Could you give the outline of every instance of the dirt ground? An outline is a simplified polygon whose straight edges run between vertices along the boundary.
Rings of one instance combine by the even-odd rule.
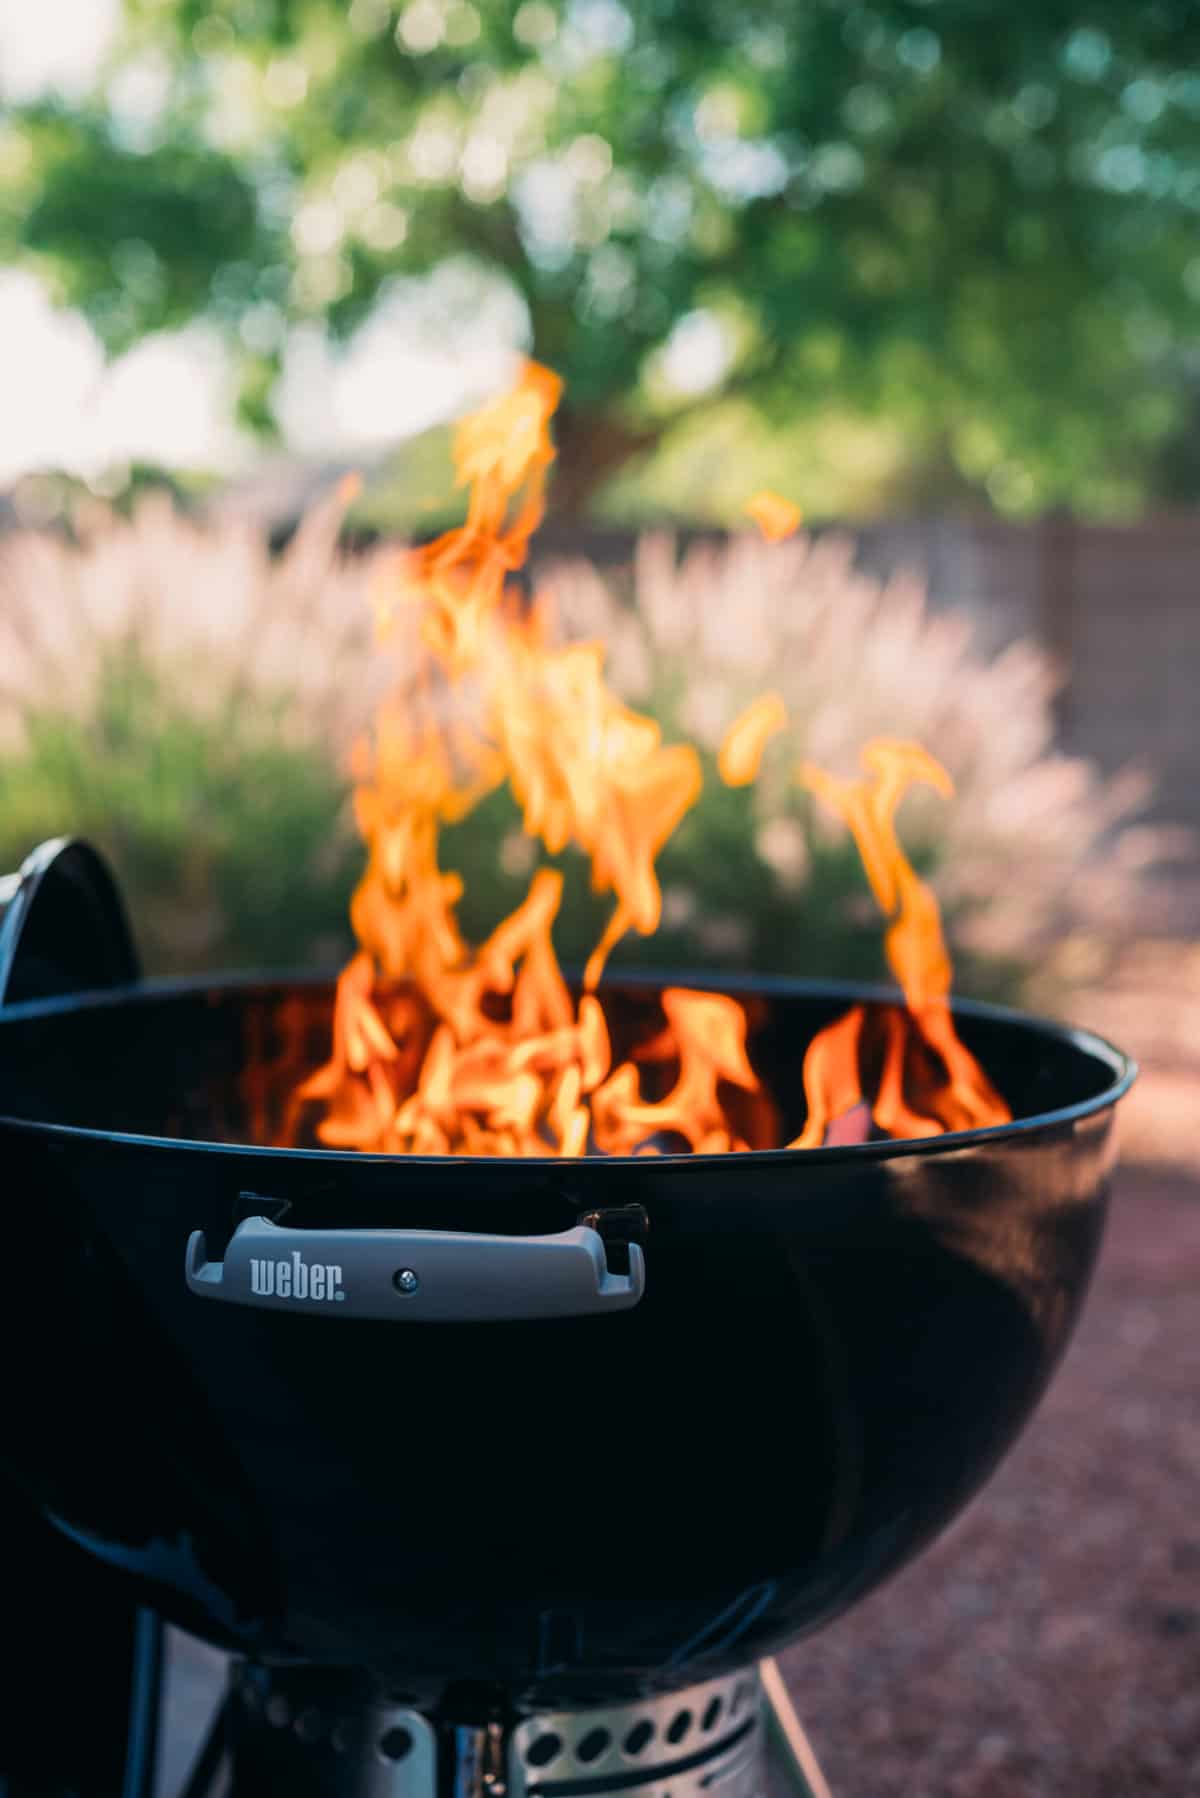
[[[1143,1798],[1200,1794],[1200,1184],[1136,1170],[1122,1176],[1100,1270],[1075,1342],[1029,1431],[966,1514],[922,1559],[829,1630],[780,1658],[835,1798]]]
[[[1133,941],[1095,990],[1078,993],[1069,1003],[1070,1020],[1106,1035],[1138,1060],[1141,1076],[1121,1112],[1121,1143],[1126,1164],[1191,1175],[1200,1183],[1200,975],[1200,940],[1152,940]]]

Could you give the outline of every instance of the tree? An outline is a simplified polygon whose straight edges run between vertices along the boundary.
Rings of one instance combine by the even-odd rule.
[[[358,0],[128,0],[128,27],[105,83],[86,107],[40,104],[9,113],[0,249],[36,263],[118,351],[141,333],[203,314],[219,321],[242,357],[244,416],[269,430],[272,387],[287,329],[313,319],[345,339],[398,280],[426,274],[451,258],[518,297],[531,349],[567,376],[557,502],[581,507],[604,478],[694,412],[736,395],[771,427],[834,407],[901,427],[917,468],[944,491],[981,486],[1010,510],[1065,503],[1102,508],[1140,496],[1164,465],[1164,447],[1191,413],[1200,276],[1200,9],[1190,0],[1008,0],[764,0],[747,8],[717,0]],[[681,379],[679,349],[697,352]]]

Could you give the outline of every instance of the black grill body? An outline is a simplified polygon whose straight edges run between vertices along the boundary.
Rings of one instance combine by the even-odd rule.
[[[10,1380],[2,1451],[10,1473],[64,1536],[125,1577],[130,1594],[211,1640],[257,1659],[367,1668],[399,1702],[454,1708],[457,1695],[499,1690],[516,1707],[602,1705],[715,1677],[832,1618],[914,1554],[976,1490],[1029,1415],[1069,1337],[1099,1245],[1113,1155],[1111,1119],[1133,1069],[1100,1039],[987,1007],[958,1007],[959,1032],[1014,1108],[1014,1125],[925,1141],[727,1156],[508,1162],[369,1156],[272,1147],[290,1080],[322,1058],[329,1040],[332,982],[253,979],[142,985],[11,1006],[0,1013],[0,1153],[6,1173],[6,1289],[0,1337]],[[644,1217],[645,1294],[616,1315],[440,1322],[364,1318],[202,1302],[184,1284],[185,1249],[198,1229],[217,1258],[248,1211],[281,1215],[291,1228],[548,1234],[612,1212]],[[751,1003],[751,1056],[792,1128],[802,1119],[800,1068],[807,1042],[854,1000],[893,1001],[827,985],[762,982],[736,990]],[[605,992],[615,1034],[638,1034],[657,1005],[654,985],[627,982]]]

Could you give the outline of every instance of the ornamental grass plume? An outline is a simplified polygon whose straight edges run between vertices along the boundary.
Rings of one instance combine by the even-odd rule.
[[[791,729],[768,750],[759,783],[736,797],[752,814],[740,852],[726,827],[706,846],[695,831],[687,867],[663,864],[668,913],[680,924],[680,948],[816,974],[873,972],[858,951],[843,955],[817,907],[835,905],[852,936],[868,902],[852,864],[844,864],[845,830],[797,790],[794,772],[802,758],[847,774],[856,771],[860,745],[876,735],[916,740],[933,748],[956,782],[952,800],[915,792],[901,814],[905,842],[926,869],[951,919],[966,986],[1012,992],[1035,964],[1043,974],[1093,973],[1136,916],[1146,870],[1180,848],[1179,833],[1138,823],[1151,783],[1138,769],[1107,778],[1091,762],[1056,749],[1053,701],[1059,679],[1050,655],[1030,639],[986,656],[968,611],[933,609],[920,580],[908,574],[881,581],[855,567],[853,543],[842,535],[798,535],[774,545],[747,531],[721,544],[699,543],[680,555],[672,535],[652,532],[640,540],[629,573],[606,576],[582,560],[563,560],[542,572],[556,599],[564,633],[605,637],[616,684],[714,757],[725,730],[753,696],[773,688],[786,703]],[[736,881],[725,881],[713,862],[747,857]],[[710,770],[699,812],[721,804]]]
[[[96,506],[76,515],[71,533],[23,529],[0,537],[0,870],[14,867],[40,838],[70,833],[86,834],[111,856],[125,888],[149,969],[163,971],[337,959],[347,942],[346,908],[360,853],[345,804],[347,752],[390,672],[375,653],[368,590],[372,559],[343,554],[337,538],[351,493],[344,485],[313,507],[283,553],[274,554],[265,529],[245,521],[194,519],[163,495],[145,496],[128,519]]]
[[[265,528],[242,519],[206,520],[185,515],[165,492],[143,495],[128,518],[97,504],[77,509],[71,532],[21,529],[0,537],[0,744],[11,749],[25,740],[28,718],[50,707],[84,720],[113,662],[131,657],[190,713],[211,718],[247,709],[287,713],[280,726],[301,739],[343,744],[363,727],[385,670],[373,654],[373,621],[365,596],[370,560],[341,553],[337,540],[355,485],[347,479],[311,507],[283,553],[274,554]]]
[[[1032,967],[1091,979],[1140,907],[1146,866],[1174,847],[1170,833],[1136,824],[1148,782],[1135,772],[1112,779],[1054,747],[1054,668],[1048,654],[1028,640],[986,657],[966,612],[934,610],[911,576],[882,583],[855,568],[852,543],[834,535],[768,544],[751,532],[679,553],[669,534],[643,536],[628,573],[604,573],[578,557],[542,569],[566,635],[605,639],[613,686],[702,749],[707,771],[701,798],[663,854],[664,923],[656,938],[625,944],[620,959],[865,977],[878,974],[878,927],[852,844],[792,779],[801,759],[851,773],[862,742],[881,734],[927,743],[956,780],[952,801],[915,793],[902,812],[903,837],[948,910],[962,986],[1013,993]],[[0,537],[0,873],[15,865],[38,838],[70,830],[90,835],[114,858],[154,969],[338,961],[347,945],[346,906],[362,860],[346,802],[349,750],[407,659],[402,641],[378,653],[370,595],[376,553],[348,554],[337,543],[350,493],[345,484],[312,508],[284,551],[274,552],[265,528],[238,518],[190,518],[163,496],[145,496],[128,519],[96,507],[76,517],[71,534],[22,529]],[[472,897],[463,922],[475,936],[488,930],[527,885],[536,852],[502,794],[453,832],[452,855]],[[718,778],[715,751],[730,721],[764,688],[779,690],[791,720],[753,790],[731,792]],[[569,878],[559,946],[565,960],[584,958],[596,934],[585,880]]]

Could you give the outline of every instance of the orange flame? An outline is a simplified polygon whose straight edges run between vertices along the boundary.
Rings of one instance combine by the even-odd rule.
[[[421,648],[412,690],[389,698],[353,759],[355,816],[368,856],[350,911],[359,950],[338,980],[330,1059],[295,1089],[284,1136],[293,1141],[313,1106],[317,1139],[330,1146],[392,1153],[524,1156],[733,1151],[777,1142],[773,1110],[747,1055],[747,1011],[733,997],[673,987],[661,993],[663,1026],[615,1067],[608,1020],[596,990],[610,951],[626,932],[653,933],[663,908],[655,861],[701,789],[701,762],[691,745],[665,744],[657,722],[628,708],[607,686],[602,643],[555,644],[546,597],[526,601],[512,583],[543,513],[559,378],[529,362],[512,390],[461,423],[453,445],[458,483],[467,490],[466,522],[422,548],[394,554],[381,565],[372,596],[383,639],[406,614]],[[999,1102],[955,1036],[945,1000],[950,974],[933,897],[912,872],[896,841],[891,818],[909,779],[946,777],[913,746],[874,744],[866,752],[870,781],[842,786],[810,776],[855,830],[873,888],[889,916],[888,953],[912,1005],[912,1020],[888,1026],[881,1061],[877,1026],[854,1012],[813,1043],[804,1072],[811,1119],[801,1142],[820,1141],[863,1097],[859,1066],[867,1049],[880,1066],[873,1118],[898,1135],[946,1128]],[[574,996],[560,970],[551,937],[564,886],[558,870],[539,868],[522,903],[477,947],[465,941],[456,919],[463,881],[439,862],[440,834],[505,782],[522,810],[524,830],[554,856],[571,844],[589,858],[594,890],[613,894],[613,910]],[[765,694],[735,723],[720,751],[721,774],[733,786],[755,779],[768,740],[787,723],[782,699]],[[754,502],[768,536],[795,527],[799,514],[775,495]],[[914,1068],[934,1091],[918,1111],[906,1098]]]
[[[396,605],[407,602],[420,606],[423,616],[422,638],[435,657],[451,672],[458,672],[476,660],[486,647],[487,629],[501,602],[507,577],[524,564],[530,539],[543,518],[546,473],[555,456],[548,425],[561,397],[562,383],[555,373],[528,362],[515,388],[459,423],[453,452],[458,486],[470,489],[466,524],[446,533],[420,550],[402,552],[384,572],[384,586],[377,598],[377,615],[385,628]]]
[[[766,746],[771,737],[787,726],[787,712],[783,699],[776,693],[770,692],[760,696],[745,709],[728,729],[720,747],[718,758],[719,771],[725,784],[736,787],[752,784],[758,775]]]
[[[746,514],[757,524],[764,537],[771,542],[782,541],[795,533],[802,521],[802,511],[797,505],[771,490],[761,490],[748,501],[744,509]]]
[[[726,1123],[717,1090],[723,1080],[758,1091],[745,1051],[746,1014],[732,1001],[675,988],[664,997],[666,1054],[681,1070],[673,1093],[655,1104],[642,1098],[640,1069],[630,1060],[613,1070],[607,1024],[594,992],[610,950],[629,929],[649,935],[659,923],[662,899],[654,862],[701,788],[701,762],[690,745],[664,745],[658,723],[627,708],[605,684],[603,644],[549,645],[549,605],[523,606],[508,584],[543,513],[545,474],[554,456],[548,426],[562,389],[556,376],[531,362],[513,390],[461,424],[454,448],[458,484],[468,487],[467,521],[428,546],[390,559],[372,597],[385,637],[402,606],[416,607],[425,656],[416,695],[388,701],[355,759],[355,816],[369,855],[350,915],[361,950],[338,982],[332,1058],[297,1089],[294,1109],[317,1102],[321,1142],[391,1152],[579,1156],[590,1148],[635,1150],[665,1132],[713,1148],[741,1146]],[[521,905],[475,950],[464,941],[455,918],[463,883],[438,865],[439,828],[463,817],[504,779],[521,805],[525,830],[554,855],[572,843],[590,858],[594,889],[615,894],[613,915],[588,963],[577,1003],[561,975],[550,934],[561,900],[562,875],[542,868]]]
[[[880,1062],[870,1111],[877,1126],[891,1137],[916,1137],[1007,1122],[1012,1113],[958,1037],[948,1003],[952,972],[935,895],[916,873],[899,843],[894,820],[898,804],[912,783],[925,782],[946,797],[954,791],[947,770],[917,744],[876,738],[860,754],[866,778],[844,782],[807,763],[800,777],[851,829],[875,898],[890,921],[885,936],[885,955],[906,999],[906,1010],[888,1009],[870,1017],[858,1006],[818,1035],[808,1049],[803,1074],[808,1110],[807,1126],[793,1146],[814,1147],[825,1141],[831,1124],[864,1100],[870,1085],[862,1071],[874,1058]]]
[[[748,1146],[731,1132],[719,1094],[719,1083],[724,1080],[753,1092],[759,1084],[747,1058],[745,1043],[745,1012],[739,1003],[725,995],[668,987],[661,997],[669,1028],[662,1038],[641,1050],[642,1059],[677,1056],[680,1070],[676,1085],[662,1101],[648,1104],[639,1099],[637,1070],[631,1062],[624,1063],[596,1093],[592,1107],[598,1148],[614,1154],[631,1153],[660,1135],[684,1136],[690,1149],[703,1153],[726,1152]]]

